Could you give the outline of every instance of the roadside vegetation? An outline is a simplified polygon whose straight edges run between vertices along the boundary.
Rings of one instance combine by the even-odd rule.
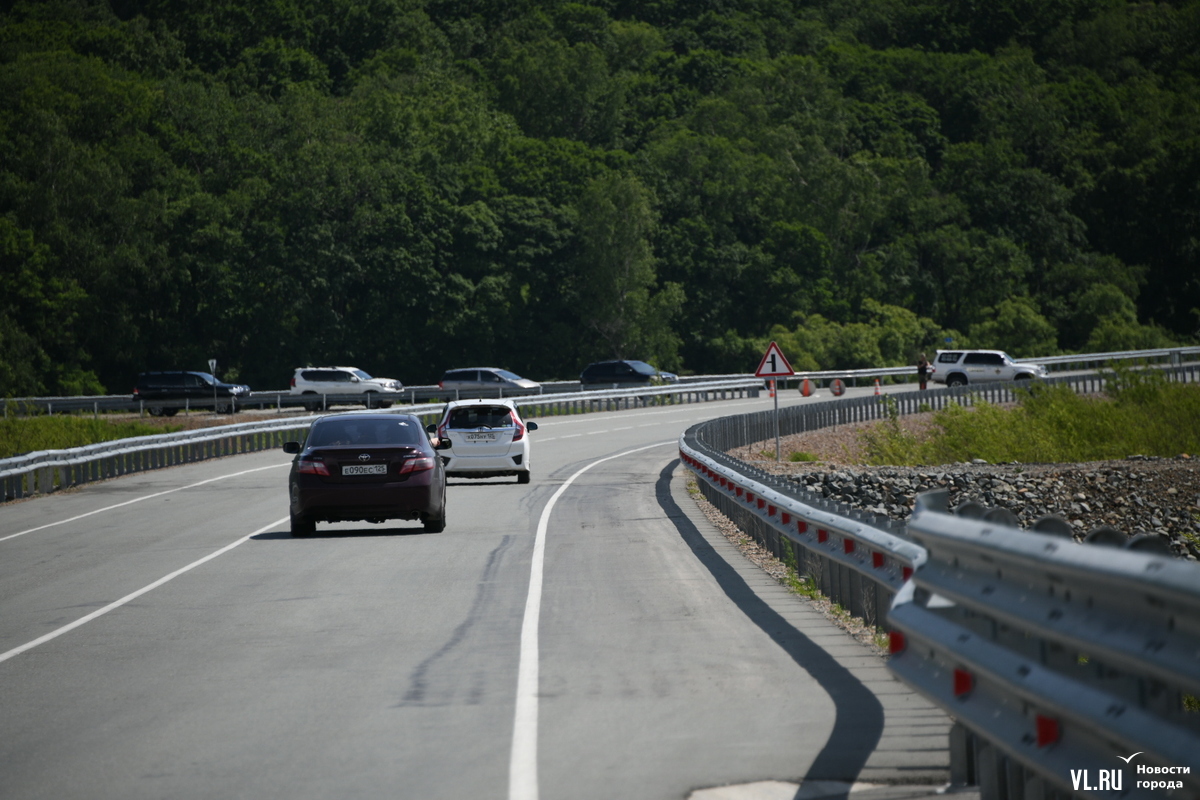
[[[1200,294],[1195,267],[1200,161],[1200,0],[1072,2],[925,0],[469,2],[462,0],[231,0],[9,0],[0,8],[0,397],[125,393],[138,371],[219,365],[221,379],[278,387],[298,364],[352,364],[420,386],[465,363],[493,363],[542,380],[576,375],[587,362],[621,355],[696,374],[745,373],[774,339],[799,370],[907,365],[940,346],[1001,348],[1017,356],[1149,348],[1196,340]]]
[[[6,458],[26,453],[55,449],[62,449],[113,440],[178,431],[185,427],[178,424],[164,425],[153,425],[131,420],[114,420],[66,415],[28,417],[0,419],[0,458]]]
[[[1159,373],[1121,370],[1109,381],[1110,389],[1102,396],[1078,396],[1066,386],[1033,385],[1023,393],[1017,406],[1003,408],[983,401],[970,408],[954,405],[935,413],[929,435],[916,435],[903,427],[895,416],[858,434],[870,465],[935,465],[981,459],[991,463],[1068,463],[1117,459],[1136,454],[1167,457],[1200,452],[1200,386],[1170,383]]]

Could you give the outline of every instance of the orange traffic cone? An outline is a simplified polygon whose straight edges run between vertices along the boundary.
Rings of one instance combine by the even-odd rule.
[[[874,392],[875,396],[879,396],[881,393],[880,381],[877,377],[875,380],[875,388]]]

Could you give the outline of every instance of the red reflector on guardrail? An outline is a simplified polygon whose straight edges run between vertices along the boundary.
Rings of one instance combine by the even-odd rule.
[[[904,633],[897,631],[891,631],[889,634],[889,653],[893,655],[903,652],[906,648],[906,639]]]
[[[799,533],[806,533],[808,529],[808,525],[806,521],[802,520],[797,520],[797,529]]]
[[[1061,726],[1057,719],[1038,714],[1036,718],[1036,742],[1038,747],[1044,747],[1057,742],[1061,736]]]
[[[974,686],[974,676],[968,671],[961,669],[955,669],[953,676],[953,689],[955,697],[962,697],[970,693]]]
[[[850,554],[854,552],[856,544],[854,540],[850,539],[843,539],[843,549],[846,554]]]
[[[825,543],[828,539],[828,531],[822,529],[818,529],[817,534],[817,538],[819,543]]]
[[[884,567],[885,563],[885,557],[883,553],[872,551],[872,559],[873,567],[878,569]]]

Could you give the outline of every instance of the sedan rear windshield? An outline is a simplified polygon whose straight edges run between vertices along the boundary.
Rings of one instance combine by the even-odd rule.
[[[322,421],[314,424],[308,438],[308,446],[313,447],[347,445],[375,446],[418,445],[424,435],[417,425],[406,419],[389,420],[375,419],[337,419]]]

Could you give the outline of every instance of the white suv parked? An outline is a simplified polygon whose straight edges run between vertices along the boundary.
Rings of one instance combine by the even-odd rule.
[[[291,381],[290,395],[312,395],[303,405],[310,411],[322,410],[334,402],[347,403],[346,395],[363,395],[362,404],[369,408],[389,408],[401,393],[403,386],[400,381],[386,378],[375,378],[364,371],[353,367],[305,367],[296,369]]]
[[[1003,351],[993,350],[956,350],[952,351],[938,350],[931,368],[930,376],[934,382],[945,384],[952,387],[985,382],[1016,381],[1047,377],[1047,370],[1039,364],[1015,361]]]

